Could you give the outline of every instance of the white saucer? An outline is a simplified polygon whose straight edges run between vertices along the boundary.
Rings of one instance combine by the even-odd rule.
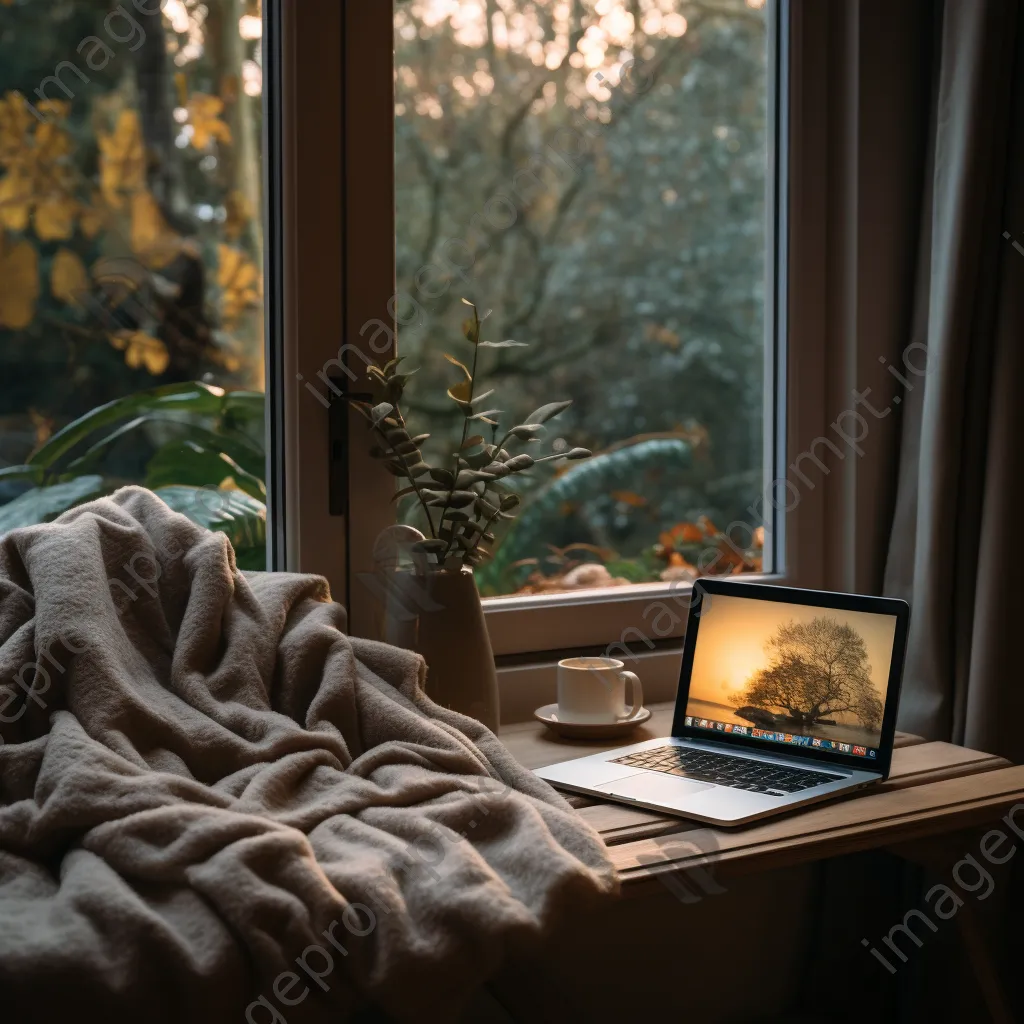
[[[535,710],[534,717],[560,736],[573,739],[600,739],[613,738],[626,735],[638,726],[649,720],[652,712],[647,708],[643,708],[631,718],[613,722],[583,723],[559,720],[557,703],[544,706]]]

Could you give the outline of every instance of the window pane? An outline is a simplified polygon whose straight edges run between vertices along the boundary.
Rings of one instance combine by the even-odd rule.
[[[229,533],[245,567],[265,566],[261,165],[261,14],[259,0],[144,0],[138,2],[9,0],[0,7],[0,531],[54,518],[65,509],[129,483],[148,485],[184,514]]]
[[[761,571],[763,541],[765,329],[768,15],[761,0],[413,0],[395,3],[398,349],[419,372],[409,383],[406,400],[413,433],[430,433],[429,453],[449,460],[462,435],[461,413],[445,392],[463,373],[444,359],[447,352],[468,365],[472,348],[462,336],[466,297],[486,313],[482,338],[517,345],[479,352],[478,390],[496,390],[478,409],[500,408],[500,436],[543,404],[571,398],[573,406],[547,425],[540,444],[514,443],[535,455],[583,447],[596,453],[590,460],[546,463],[513,484],[523,499],[518,520],[498,531],[494,559],[476,571],[483,594],[533,593],[673,579],[686,574]],[[411,494],[401,504],[404,520],[422,527],[424,519]]]

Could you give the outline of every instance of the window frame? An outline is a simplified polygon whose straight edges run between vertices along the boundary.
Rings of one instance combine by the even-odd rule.
[[[272,533],[282,536],[273,566],[324,575],[349,612],[351,633],[377,639],[384,637],[379,588],[367,584],[376,534],[393,519],[393,479],[366,455],[365,430],[350,409],[342,418],[344,439],[330,438],[330,411],[307,392],[319,371],[337,363],[339,338],[348,356],[387,360],[395,349],[371,349],[366,327],[375,322],[395,331],[389,303],[395,291],[392,5],[332,0],[310,0],[300,5],[267,0],[281,18],[282,224],[283,259],[277,416],[283,499]],[[764,453],[765,480],[793,482],[786,456],[828,428],[824,402],[826,362],[821,342],[825,330],[826,83],[827,14],[807,0],[776,0],[769,29],[769,102],[774,121],[769,137],[770,211],[767,239],[765,410],[772,412]],[[490,598],[483,604],[498,664],[628,640],[642,652],[678,643],[684,631],[690,585],[649,584],[562,595]],[[837,483],[827,479],[802,493],[795,508],[775,514],[766,549],[769,571],[746,579],[805,586],[821,585],[829,497]],[[330,511],[328,467],[342,444],[348,481],[345,509]],[[667,606],[678,621],[651,636],[658,605]],[[335,379],[342,391],[351,390],[348,379]]]

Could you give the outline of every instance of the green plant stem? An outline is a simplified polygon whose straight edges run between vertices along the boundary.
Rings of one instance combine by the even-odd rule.
[[[489,517],[486,523],[485,523],[483,532],[479,534],[477,540],[474,544],[472,549],[468,552],[468,556],[474,554],[479,548],[485,533],[489,530],[500,514],[500,508],[493,516]]]
[[[470,375],[469,404],[470,412],[463,411],[464,420],[462,433],[459,447],[454,457],[453,482],[449,489],[448,502],[442,511],[438,530],[444,523],[445,512],[449,507],[452,496],[456,487],[459,471],[459,458],[467,440],[472,406],[475,390],[479,350],[480,319],[475,305],[473,306],[474,328],[473,357]],[[446,562],[450,554],[455,538],[453,529],[452,536],[440,561],[442,565]]]
[[[406,470],[406,477],[413,487],[416,495],[426,514],[428,524],[430,532],[432,538],[436,539],[437,535],[434,529],[433,521],[430,514],[429,508],[424,500],[418,483],[416,479],[410,471]],[[373,428],[378,434],[386,450],[391,448],[391,443],[387,438],[379,424]],[[398,414],[400,420],[403,427],[408,430],[407,426],[396,405],[395,410]],[[404,460],[402,464],[404,468]]]
[[[414,488],[417,497],[425,513],[430,533],[432,538],[436,539],[437,535],[435,531],[430,509],[422,497],[422,493],[418,481],[410,471],[407,475],[407,477]],[[394,410],[398,417],[401,426],[412,436],[405,418],[396,402]],[[420,456],[422,462],[422,453]]]

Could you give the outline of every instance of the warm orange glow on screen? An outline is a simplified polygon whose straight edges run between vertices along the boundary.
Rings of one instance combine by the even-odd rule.
[[[780,717],[780,728],[812,735],[849,739],[856,743],[876,744],[880,735],[880,708],[884,706],[897,621],[894,616],[817,607],[713,594],[704,597],[689,690],[687,713],[742,725],[758,719],[747,713],[736,715],[739,707],[764,709]],[[779,647],[769,643],[790,625],[814,628],[815,623],[822,632],[818,638],[826,652],[846,649],[849,660],[831,668],[826,658],[815,661],[813,653],[794,645]],[[756,695],[751,685],[782,660],[784,652],[790,659]],[[828,710],[822,711],[805,694],[830,691]],[[819,680],[844,673],[851,679],[833,688]],[[785,708],[776,703],[780,694],[793,707]],[[801,689],[800,680],[815,680]],[[800,712],[810,716],[800,723]]]

